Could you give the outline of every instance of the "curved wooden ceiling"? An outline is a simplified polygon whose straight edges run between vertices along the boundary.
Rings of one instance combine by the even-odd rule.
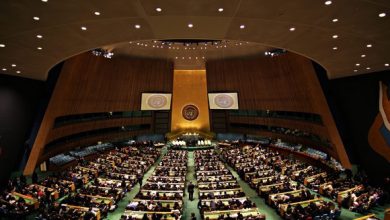
[[[324,0],[297,0],[293,1],[277,0],[155,0],[117,0],[113,1],[101,0],[68,0],[64,1],[52,0],[1,0],[0,5],[0,72],[34,79],[45,80],[49,69],[59,62],[72,56],[91,49],[113,44],[138,40],[171,39],[223,39],[254,42],[262,44],[267,47],[283,48],[313,59],[327,69],[329,78],[335,78],[389,69],[390,57],[390,0],[333,0],[331,5],[326,5]],[[386,16],[380,17],[380,13],[386,13]],[[86,31],[80,28],[86,26]],[[222,13],[217,9],[223,8]],[[191,22],[192,28],[187,27]],[[241,29],[241,24],[246,27]],[[160,12],[155,8],[161,8]],[[338,19],[337,23],[332,21]],[[289,30],[293,27],[294,31]]]

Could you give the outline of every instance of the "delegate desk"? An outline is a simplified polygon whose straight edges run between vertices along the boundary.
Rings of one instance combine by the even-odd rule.
[[[308,200],[294,203],[286,204],[281,204],[279,208],[279,213],[280,211],[281,216],[285,216],[284,215],[287,210],[287,207],[290,205],[293,209],[293,207],[298,205],[298,204],[302,206],[303,208],[307,206],[311,203],[313,202],[317,204],[323,201],[321,198],[315,198],[317,199]]]
[[[60,183],[64,185],[67,185],[70,189],[71,191],[75,191],[76,187],[75,189],[75,184],[71,181],[60,179],[59,182]]]
[[[136,199],[133,199],[132,203],[140,203],[147,204],[151,202],[153,203],[157,203],[157,202],[161,203],[162,207],[165,207],[170,206],[168,207],[173,208],[176,202],[177,203],[178,203],[181,208],[182,206],[183,201],[181,200],[159,200],[153,199],[154,200],[140,199],[135,198]]]
[[[67,207],[68,208],[72,210],[72,209],[75,210],[79,210],[83,212],[84,214],[89,211],[89,208],[87,207],[76,206],[67,204],[62,204],[61,206]],[[98,208],[92,208],[92,212],[95,214],[96,218],[96,220],[100,220],[101,216],[100,211]]]
[[[245,217],[252,216],[262,216],[261,220],[262,219],[265,219],[265,216],[260,214],[257,209],[258,208],[251,208],[247,209],[231,210],[210,211],[206,211],[202,214],[204,214],[204,219],[208,218],[208,219],[212,220],[216,220],[221,215],[225,215],[229,214],[231,218],[232,216],[233,218],[237,217],[237,214],[240,213]]]
[[[368,215],[363,216],[361,217],[353,219],[355,220],[365,220],[376,217],[375,214],[370,214]]]
[[[32,188],[37,187],[43,191],[44,191],[45,193],[46,189],[50,192],[51,192],[51,195],[55,201],[56,200],[59,198],[59,192],[56,190],[52,188],[47,187],[40,185],[36,184],[32,184],[27,187],[29,189],[27,190],[32,190]]]
[[[278,193],[269,195],[268,202],[268,204],[273,204],[271,203],[275,201],[277,196],[282,195],[291,195],[296,196],[300,195],[300,193],[304,190],[300,189],[302,190],[287,191],[287,192]]]
[[[327,173],[325,172],[323,172],[312,176],[306,177],[304,180],[304,185],[306,186],[310,183],[314,181],[321,176],[324,177],[328,176],[327,175]]]
[[[234,195],[243,191],[242,190],[241,188],[236,188],[234,189],[228,189],[206,190],[199,190],[200,195],[202,196],[207,195],[211,193],[215,196],[222,195]]]
[[[98,204],[101,204],[101,202],[105,202],[103,203],[111,207],[115,202],[114,202],[113,198],[107,197],[97,195],[93,195],[79,194],[82,196],[91,198],[91,202]]]
[[[23,198],[27,205],[31,207],[33,209],[38,209],[39,207],[39,201],[37,199],[30,196],[21,194],[16,192],[12,192],[11,194],[16,198],[17,201],[19,198]]]
[[[143,219],[144,214],[146,214],[149,216],[153,215],[154,214],[159,214],[163,215],[161,219],[168,220],[175,220],[175,218],[171,215],[175,212],[180,212],[178,211],[163,212],[155,211],[142,211],[126,210],[123,214],[122,216],[131,216],[132,218],[139,219]]]
[[[346,197],[348,196],[348,194],[353,192],[361,187],[362,186],[355,186],[355,187],[348,189],[338,193],[337,196],[337,203],[340,204],[341,204],[342,200]]]

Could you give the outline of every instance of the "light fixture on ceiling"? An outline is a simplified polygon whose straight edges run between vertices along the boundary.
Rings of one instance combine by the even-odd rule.
[[[3,48],[5,47],[5,44],[0,44],[0,47]]]
[[[333,50],[338,50],[338,47],[333,47]]]
[[[193,28],[193,24],[191,23],[189,23],[188,26],[189,28]]]
[[[2,68],[3,71],[7,71],[7,69],[6,68]]]
[[[140,29],[141,27],[141,25],[137,24],[136,24],[133,26],[137,29]]]
[[[48,2],[48,0],[40,0],[43,2]]]
[[[338,35],[333,35],[332,37],[333,39],[337,39],[338,37]]]
[[[366,67],[367,71],[368,70],[372,69],[370,67]]]
[[[18,71],[15,72],[18,74],[20,74],[22,72],[18,70]]]
[[[366,46],[367,48],[371,48],[372,46],[372,44],[367,44]]]
[[[100,12],[96,11],[93,13],[97,16],[101,15],[100,14]]]
[[[37,16],[35,16],[34,15],[33,20],[38,21],[41,19]]]
[[[358,70],[356,69],[354,69],[354,72],[358,72]]]
[[[245,24],[244,26],[243,24],[239,26],[241,28],[239,29],[244,29],[245,28]]]
[[[360,63],[357,63],[354,65],[359,66],[360,66]]]
[[[36,35],[36,37],[40,39],[44,37],[41,35]]]
[[[328,0],[329,1],[325,1],[325,5],[331,5],[332,3],[332,1]]]
[[[37,47],[38,50],[42,50],[44,48],[40,47]]]
[[[12,67],[16,67],[16,64],[11,64]]]
[[[218,8],[218,12],[223,12],[225,10],[222,8]]]
[[[362,59],[363,58],[367,56],[364,54],[361,55]]]
[[[389,63],[385,63],[384,66],[389,67],[390,65]]]
[[[162,10],[163,9],[159,7],[155,9],[157,12],[161,12]]]
[[[81,30],[85,31],[86,29],[87,31],[87,27],[83,26],[82,25]]]
[[[335,18],[331,20],[333,21],[332,22],[336,23],[336,22],[340,21],[336,18]]]
[[[289,30],[292,32],[296,30],[296,28],[295,27],[291,27]]]
[[[386,16],[386,13],[382,12],[383,13],[379,13],[378,16],[382,18]]]

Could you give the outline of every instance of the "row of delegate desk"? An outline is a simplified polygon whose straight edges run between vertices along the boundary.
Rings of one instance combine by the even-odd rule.
[[[254,203],[253,203],[248,199],[237,181],[221,160],[214,150],[201,150],[195,152],[197,185],[199,190],[199,201],[201,213],[203,219],[222,219],[226,218],[247,219],[265,219],[265,216],[259,213]]]
[[[127,205],[126,210],[122,215],[121,219],[143,219],[147,218],[156,219],[180,219],[182,214],[183,202],[187,169],[187,151],[175,150],[171,150],[165,155],[164,155],[161,161],[156,168],[153,173],[142,187],[140,191],[131,202]]]

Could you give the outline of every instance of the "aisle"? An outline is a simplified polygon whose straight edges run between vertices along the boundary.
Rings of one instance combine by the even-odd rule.
[[[225,164],[228,169],[229,169],[232,174],[236,179],[240,186],[243,190],[248,198],[253,202],[255,203],[260,213],[266,215],[266,220],[282,220],[282,218],[278,215],[276,211],[265,203],[264,199],[258,196],[257,192],[250,187],[244,180],[242,180],[236,171],[226,163]]]
[[[112,220],[119,220],[124,212],[126,207],[133,198],[137,195],[140,190],[140,187],[138,183],[126,194],[126,195],[118,204],[117,208],[114,212],[110,212],[107,217],[107,219]],[[167,148],[165,147],[164,147],[161,152],[160,156],[157,160],[150,168],[145,174],[142,181],[143,185],[146,183],[147,179],[151,176],[163,157],[167,152]]]
[[[184,200],[183,213],[182,219],[190,219],[191,215],[191,213],[195,213],[196,218],[199,220],[201,219],[200,212],[197,206],[199,201],[199,192],[197,187],[196,188],[195,186],[194,195],[194,200],[192,201],[189,200],[189,196],[186,188]],[[187,172],[186,179],[186,186],[191,182],[196,186],[197,186],[197,179],[196,181],[195,174],[195,166],[194,155],[194,151],[189,151],[188,154]]]

